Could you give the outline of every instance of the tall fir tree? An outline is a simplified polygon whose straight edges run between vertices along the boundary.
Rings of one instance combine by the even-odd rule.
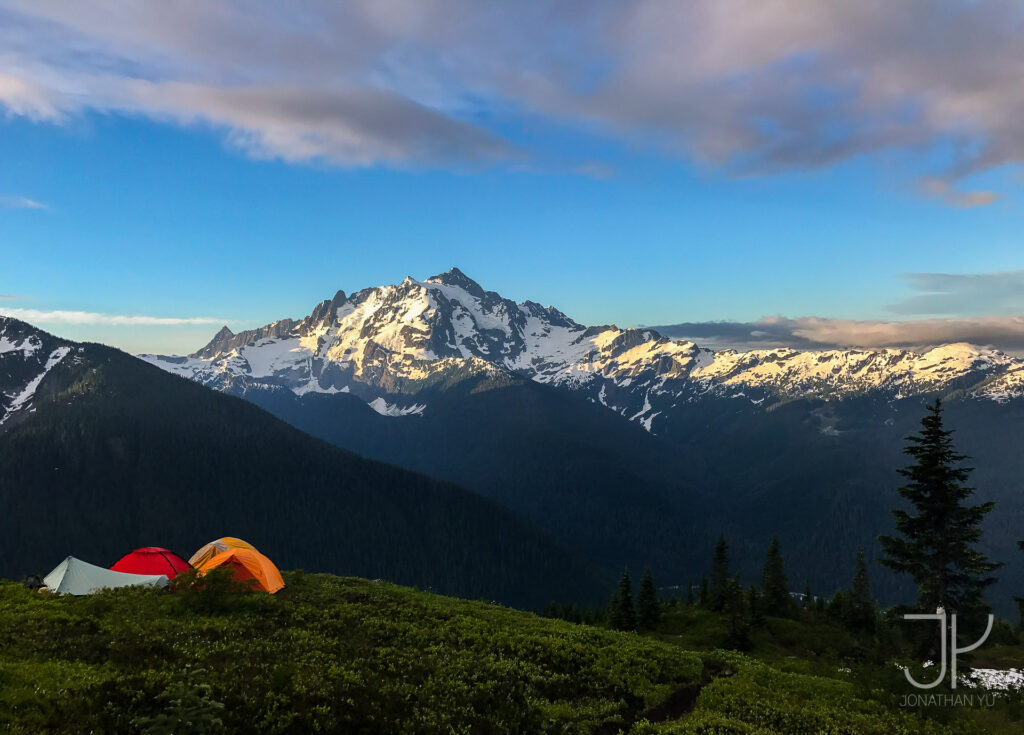
[[[767,615],[780,616],[786,616],[792,613],[794,605],[785,573],[778,538],[776,537],[772,542],[767,553],[763,570],[761,589],[764,611]]]
[[[880,540],[886,556],[881,562],[893,570],[910,575],[918,586],[918,606],[929,612],[942,608],[948,613],[964,613],[984,610],[984,589],[997,579],[989,574],[1002,565],[990,561],[973,546],[981,536],[981,522],[995,505],[991,502],[973,506],[966,504],[974,490],[965,484],[973,468],[958,466],[967,457],[954,450],[951,431],[943,428],[942,402],[938,398],[927,409],[919,434],[907,437],[908,445],[903,451],[914,459],[913,465],[898,471],[908,480],[897,492],[913,506],[913,514],[901,509],[893,510],[896,528],[902,537],[881,536]]]
[[[850,591],[850,617],[848,624],[855,629],[866,630],[874,630],[877,620],[877,607],[871,591],[867,565],[862,551],[858,551],[856,568]]]
[[[762,595],[760,589],[757,585],[752,585],[746,592],[745,601],[748,620],[753,627],[761,626],[764,622],[766,612]],[[738,576],[736,580],[738,585]]]
[[[628,569],[623,572],[610,604],[609,623],[613,629],[627,631],[636,629],[636,616],[632,596],[632,584]]]
[[[730,591],[732,580],[729,567],[730,563],[728,552],[728,545],[723,536],[719,536],[714,548],[710,582],[708,586],[707,605],[716,612],[722,612],[725,608]]]
[[[656,626],[660,619],[661,612],[656,589],[650,569],[647,568],[642,578],[636,601],[636,620],[639,630],[653,630]]]
[[[724,643],[724,647],[740,650],[745,650],[749,649],[751,642],[749,635],[751,627],[752,612],[748,604],[737,576],[729,580],[725,591],[723,612],[726,619],[728,634]],[[756,593],[751,595],[752,599],[756,598]]]

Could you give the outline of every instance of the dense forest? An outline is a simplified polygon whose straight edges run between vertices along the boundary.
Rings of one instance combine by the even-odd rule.
[[[132,548],[151,544],[173,549],[186,556],[212,538],[230,534],[250,541],[282,567],[379,577],[457,595],[535,607],[556,596],[595,600],[603,588],[585,567],[535,529],[495,503],[453,485],[362,458],[308,436],[246,402],[205,389],[108,347],[86,344],[51,371],[38,388],[33,412],[12,417],[0,435],[0,576],[46,573],[69,554],[106,567]]]
[[[474,375],[464,378],[457,375],[419,395],[431,408],[421,416],[384,417],[350,394],[297,396],[287,390],[242,390],[238,394],[313,435],[360,454],[455,482],[516,511],[546,533],[594,564],[613,570],[622,565],[654,564],[664,575],[670,570],[681,573],[688,562],[696,560],[720,520],[710,497],[687,480],[692,470],[672,456],[672,447],[604,408],[567,393],[523,379]]]
[[[694,583],[707,564],[706,549],[723,533],[735,550],[735,567],[745,581],[757,578],[762,550],[776,534],[783,543],[799,589],[808,581],[816,589],[834,589],[853,573],[857,549],[863,550],[874,572],[877,594],[887,604],[910,600],[914,592],[907,580],[877,564],[882,555],[878,534],[892,534],[904,437],[914,431],[931,395],[889,401],[852,397],[836,405],[817,400],[783,401],[769,409],[730,399],[679,405],[675,429],[653,436],[604,407],[530,380],[496,382],[476,377],[433,388],[416,398],[430,404],[422,416],[384,417],[350,394],[296,396],[290,390],[239,389],[238,394],[305,431],[360,454],[455,482],[511,508],[585,559],[608,569],[650,566],[659,578],[673,584]],[[1024,469],[1020,442],[1024,405],[964,400],[952,395],[946,403],[947,423],[978,469],[972,479],[981,500],[997,502],[997,510],[985,517],[982,544],[987,554],[1005,564],[989,597],[1004,616],[1016,609],[1012,599],[1024,586],[1024,561],[1016,547],[1024,504],[1020,484]],[[834,422],[838,435],[821,432],[823,416]]]

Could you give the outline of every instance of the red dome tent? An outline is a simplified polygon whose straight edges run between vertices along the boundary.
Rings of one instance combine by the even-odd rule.
[[[166,549],[158,547],[144,547],[135,550],[123,557],[109,568],[113,571],[135,574],[154,575],[164,575],[171,579],[179,573],[190,569],[191,565],[178,555]]]

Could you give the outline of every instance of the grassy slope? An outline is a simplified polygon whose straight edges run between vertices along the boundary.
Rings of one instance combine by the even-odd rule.
[[[986,693],[961,687],[954,692],[946,686],[927,692],[916,690],[906,683],[903,672],[892,664],[894,659],[913,665],[913,655],[908,657],[903,625],[883,625],[874,633],[854,632],[825,615],[816,614],[810,618],[800,615],[796,619],[769,617],[751,630],[748,656],[768,666],[756,682],[756,688],[771,687],[776,673],[811,676],[816,679],[839,680],[852,687],[858,697],[878,702],[891,712],[899,709],[904,694],[937,694],[941,696],[973,693],[979,697]],[[993,706],[952,707],[924,705],[916,709],[931,719],[949,726],[954,732],[1006,733],[1016,735],[1024,730],[1024,694],[999,697]],[[680,605],[666,609],[654,637],[688,650],[709,650],[729,639],[728,626],[724,617],[701,607]],[[987,643],[968,656],[958,656],[961,671],[968,666],[1001,669],[1020,668],[1024,659],[1024,634],[1010,632],[994,633]],[[936,672],[915,667],[914,675],[921,681],[933,680]],[[641,730],[637,732],[670,734],[676,731],[666,724],[665,729]],[[807,702],[816,702],[821,698],[815,694]],[[842,732],[862,732],[856,729]]]
[[[540,618],[531,614],[357,579],[294,573],[286,575],[288,586],[276,596],[210,592],[168,594],[151,590],[118,590],[80,599],[36,594],[10,583],[0,583],[0,729],[15,733],[60,732],[139,732],[139,718],[169,711],[167,692],[191,677],[209,684],[209,701],[199,704],[221,718],[226,732],[311,733],[617,733],[693,732],[720,733],[887,733],[948,732],[940,726],[859,696],[854,683],[784,671],[731,652],[690,652],[665,641]]]

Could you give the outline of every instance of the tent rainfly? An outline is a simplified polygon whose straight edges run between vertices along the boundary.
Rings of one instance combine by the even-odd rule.
[[[135,550],[122,558],[109,568],[113,571],[144,575],[165,575],[172,580],[178,573],[188,570],[192,567],[183,559],[173,552],[161,547],[144,547]]]
[[[255,588],[274,594],[285,586],[280,572],[271,560],[255,550],[242,548],[231,548],[214,556],[196,567],[200,575],[205,574],[213,569],[220,567],[226,567],[232,569],[238,581],[253,580]]]
[[[131,586],[145,586],[168,587],[168,578],[164,575],[146,575],[123,573],[102,568],[69,556],[44,578],[45,586],[53,593],[77,595],[88,595],[105,588],[117,588]]]
[[[244,549],[253,551],[257,551],[256,548],[244,540],[233,537],[222,537],[208,543],[195,552],[188,562],[193,567],[198,569],[215,556],[231,549]]]

